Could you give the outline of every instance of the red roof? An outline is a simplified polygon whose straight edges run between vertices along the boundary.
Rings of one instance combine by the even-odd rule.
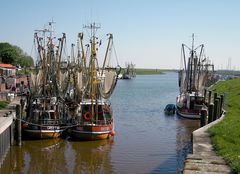
[[[10,64],[0,64],[0,67],[4,68],[15,69],[16,67]]]

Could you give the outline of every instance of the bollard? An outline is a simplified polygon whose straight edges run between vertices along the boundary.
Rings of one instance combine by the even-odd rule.
[[[22,139],[21,134],[21,109],[20,105],[16,105],[16,111],[17,125],[17,145],[20,146],[21,146],[21,137]]]
[[[214,109],[213,120],[214,122],[217,118],[218,110],[218,105],[219,101],[220,100],[216,99],[214,101]]]
[[[208,107],[211,103],[211,99],[212,91],[208,91]]]
[[[206,109],[202,109],[201,112],[201,113],[200,117],[201,115],[200,120],[200,126],[202,127],[206,125],[206,120],[207,114],[208,114]]]
[[[208,124],[212,122],[213,121],[214,109],[214,104],[211,103],[208,108]]]

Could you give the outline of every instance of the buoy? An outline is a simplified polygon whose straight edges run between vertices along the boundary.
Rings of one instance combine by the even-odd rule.
[[[86,112],[84,115],[84,119],[88,121],[90,120],[92,116],[90,112]]]
[[[111,136],[114,136],[115,135],[115,131],[112,130],[110,133]]]

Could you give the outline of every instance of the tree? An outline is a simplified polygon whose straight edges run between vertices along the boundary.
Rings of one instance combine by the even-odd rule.
[[[23,67],[28,67],[32,66],[34,62],[33,61],[32,57],[29,56],[25,53],[24,53],[22,49],[16,46],[14,46],[8,43],[0,43],[0,61],[3,63],[15,65],[21,65]]]

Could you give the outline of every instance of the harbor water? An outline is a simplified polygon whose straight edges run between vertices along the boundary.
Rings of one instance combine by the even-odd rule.
[[[171,72],[159,75],[142,75],[130,80],[119,80],[116,88],[111,98],[114,115],[115,127],[116,134],[114,139],[101,141],[73,141],[69,138],[65,139],[41,140],[24,140],[21,147],[12,146],[5,159],[0,169],[0,173],[32,173],[36,174],[51,173],[101,173],[107,174],[113,173],[126,174],[139,173],[137,174],[154,173],[181,173],[186,155],[191,152],[191,133],[199,127],[199,121],[183,119],[176,115],[165,115],[163,110],[167,103],[175,103],[176,96],[178,95],[177,73]]]

